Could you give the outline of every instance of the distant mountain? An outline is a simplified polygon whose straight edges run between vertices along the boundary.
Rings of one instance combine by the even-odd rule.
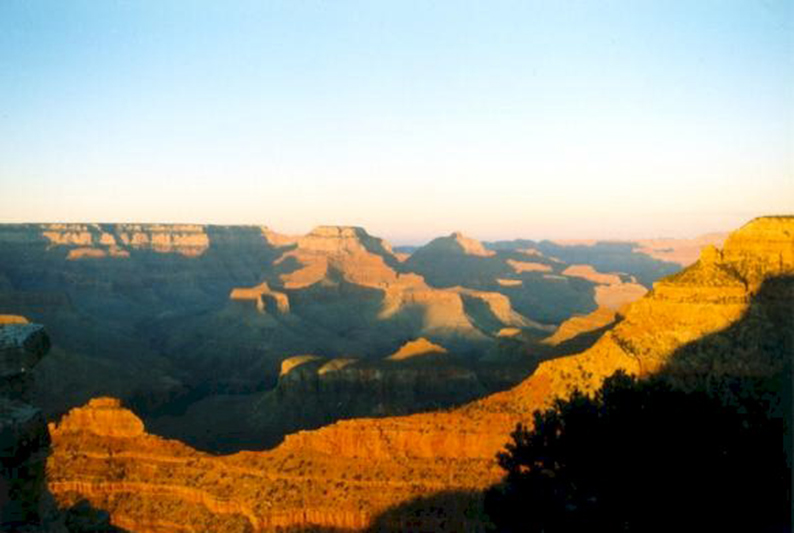
[[[416,250],[404,263],[405,268],[420,274],[431,284],[438,287],[464,286],[505,294],[519,312],[538,321],[557,324],[574,315],[589,313],[599,307],[607,307],[617,310],[624,304],[636,300],[646,292],[630,272],[638,257],[643,265],[655,265],[659,273],[675,272],[679,268],[644,256],[636,256],[629,247],[622,256],[610,260],[608,269],[600,272],[581,256],[573,255],[573,259],[584,259],[578,262],[567,261],[541,251],[536,243],[529,241],[518,241],[484,244],[458,233],[445,237],[441,237]]]

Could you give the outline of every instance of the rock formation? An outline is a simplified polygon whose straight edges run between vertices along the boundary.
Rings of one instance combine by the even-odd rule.
[[[224,457],[208,457],[175,442],[139,433],[125,437],[105,437],[90,428],[53,429],[55,452],[50,461],[50,488],[65,504],[82,497],[111,512],[115,522],[137,531],[225,530],[266,531],[281,527],[308,527],[365,528],[384,512],[391,517],[387,530],[431,529],[480,530],[485,526],[476,513],[466,516],[465,528],[444,515],[444,508],[419,508],[417,514],[401,518],[388,511],[401,504],[442,491],[470,493],[488,486],[500,477],[493,458],[517,422],[530,422],[532,412],[576,388],[591,391],[618,368],[640,376],[664,372],[680,380],[723,372],[756,375],[775,373],[790,362],[793,329],[794,217],[756,219],[731,235],[722,251],[706,249],[700,261],[679,274],[658,282],[649,294],[625,310],[625,317],[586,352],[542,363],[536,373],[516,387],[454,409],[400,417],[341,421],[321,429],[291,434],[280,447],[268,452],[246,452]],[[70,414],[68,420],[100,423],[104,416]],[[106,400],[77,410],[119,409]],[[288,369],[287,376],[305,366],[329,364],[313,359]],[[607,321],[592,316],[593,327]],[[355,365],[345,364],[343,372]]]
[[[449,288],[457,286],[501,294],[507,297],[516,311],[539,322],[559,323],[575,314],[585,314],[599,307],[619,308],[642,297],[646,290],[631,273],[619,274],[614,267],[626,257],[626,271],[642,271],[645,280],[657,279],[654,275],[634,266],[638,261],[646,267],[664,263],[633,253],[632,245],[624,245],[620,255],[612,251],[603,255],[611,269],[607,271],[599,271],[585,260],[592,247],[575,248],[573,252],[566,246],[543,243],[546,247],[553,246],[567,253],[568,258],[584,260],[572,264],[550,254],[542,253],[531,240],[483,244],[456,234],[449,237],[439,238],[416,250],[405,263],[405,267],[423,275],[431,286]],[[677,267],[667,268],[666,273],[674,272]],[[593,257],[600,257],[596,251]]]
[[[230,299],[234,301],[246,302],[252,304],[258,312],[263,313],[270,308],[276,312],[282,314],[289,313],[290,308],[289,301],[289,297],[283,292],[274,291],[268,286],[267,282],[264,282],[252,288],[234,288],[230,294]]]
[[[101,397],[90,400],[85,409],[76,409],[63,416],[58,424],[58,429],[63,432],[74,431],[88,431],[102,437],[123,438],[130,438],[144,435],[144,426],[142,421],[128,410],[121,408],[121,403],[118,399],[107,397]]]
[[[679,240],[674,239],[665,241],[663,250],[669,250],[670,254],[645,253],[649,250],[637,241],[600,241],[592,240],[560,241],[541,241],[519,240],[488,243],[487,247],[498,252],[522,253],[516,260],[552,264],[557,263],[563,269],[555,269],[555,273],[565,269],[567,265],[589,265],[599,272],[606,273],[620,272],[636,278],[639,283],[648,288],[659,278],[676,272],[684,266],[684,261],[679,261],[674,251],[684,246],[688,250],[687,254],[695,253],[695,258],[703,246],[715,243],[709,240],[699,243],[688,240]]]
[[[542,341],[545,345],[558,346],[573,341],[578,337],[596,332],[614,324],[618,317],[615,311],[609,308],[602,307],[587,315],[574,316],[562,324],[553,334]],[[582,350],[575,350],[574,353]]]
[[[47,492],[44,477],[46,460],[50,450],[50,438],[42,412],[26,402],[28,381],[26,377],[49,349],[49,340],[42,326],[28,323],[25,318],[5,315],[0,318],[0,531],[66,531],[63,521]]]
[[[499,294],[458,287],[443,289],[428,286],[422,276],[402,271],[401,262],[394,254],[389,244],[382,240],[371,236],[362,228],[323,226],[296,240],[295,247],[288,250],[275,261],[279,278],[273,282],[277,289],[286,293],[285,298],[294,293],[297,301],[301,301],[298,291],[311,289],[316,299],[321,297],[321,291],[340,291],[347,285],[377,291],[381,298],[376,317],[378,321],[401,320],[405,317],[418,315],[418,334],[434,336],[440,340],[450,335],[479,340],[486,340],[494,327],[478,323],[466,302],[479,299],[488,309],[489,317],[505,326],[538,327],[536,323],[528,320],[513,310],[509,300]],[[480,257],[490,257],[494,253],[487,252],[478,242],[456,235],[449,238],[456,249],[462,253]],[[231,296],[236,299],[254,298],[261,287],[253,289],[235,289]],[[363,317],[350,316],[360,322]],[[378,328],[374,322],[370,327]]]
[[[95,507],[111,510],[114,524],[136,532],[203,531],[271,531],[308,526],[358,530],[369,525],[374,515],[389,508],[396,497],[409,498],[432,492],[449,485],[467,487],[477,483],[464,472],[448,472],[444,464],[429,464],[423,470],[431,476],[414,478],[405,466],[387,464],[375,469],[365,462],[345,457],[330,460],[325,454],[303,453],[280,449],[267,453],[246,452],[217,458],[195,451],[180,443],[145,434],[111,438],[99,436],[108,429],[79,425],[85,421],[107,419],[90,413],[96,409],[117,409],[116,418],[129,418],[129,411],[105,406],[90,405],[70,412],[68,422],[55,425],[51,430],[58,450],[48,466],[49,488],[64,506],[86,497]]]
[[[449,352],[442,346],[435,344],[424,338],[420,338],[413,341],[409,341],[402,346],[394,353],[388,357],[389,360],[398,361],[428,354],[444,354]]]
[[[520,274],[526,272],[552,272],[553,270],[552,266],[547,264],[541,263],[508,259],[507,262],[515,271],[515,272]]]
[[[50,246],[69,246],[68,258],[73,260],[106,257],[129,257],[130,250],[149,250],[159,253],[176,253],[186,256],[195,256],[203,254],[209,247],[210,241],[203,226],[197,225],[127,224],[49,224],[40,226],[42,230],[41,235],[48,241]],[[19,239],[24,239],[23,233],[33,225],[25,227],[9,228],[8,232],[18,229]],[[5,231],[2,240],[8,240],[7,233]]]
[[[625,305],[641,298],[648,290],[639,284],[633,276],[622,275],[615,273],[601,273],[589,265],[571,265],[562,272],[563,276],[576,277],[588,280],[596,284],[595,291],[595,303],[600,307],[617,310]],[[626,282],[623,278],[629,278]]]

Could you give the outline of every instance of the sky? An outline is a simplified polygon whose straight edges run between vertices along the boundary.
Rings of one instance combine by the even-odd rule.
[[[0,222],[184,222],[267,225],[282,233],[303,233],[320,224],[359,225],[398,244],[416,243],[457,230],[481,239],[536,238],[627,238],[695,235],[733,229],[756,215],[794,212],[794,2],[786,1],[487,1],[137,1],[3,0],[0,4]]]

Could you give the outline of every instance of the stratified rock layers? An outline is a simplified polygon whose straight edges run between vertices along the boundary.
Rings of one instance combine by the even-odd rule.
[[[282,445],[270,452],[246,452],[224,457],[209,457],[180,444],[135,431],[113,437],[93,427],[115,417],[88,413],[99,409],[119,411],[118,418],[129,420],[130,414],[108,400],[76,410],[52,430],[56,452],[49,462],[50,488],[63,503],[86,497],[96,506],[111,511],[114,521],[136,531],[265,531],[283,527],[319,526],[358,529],[366,527],[385,510],[420,497],[444,491],[464,491],[485,488],[500,477],[494,458],[517,421],[530,422],[532,412],[575,388],[593,390],[618,368],[640,376],[670,369],[677,373],[748,372],[762,374],[778,371],[775,359],[752,363],[767,333],[790,343],[791,327],[782,322],[769,331],[771,316],[759,316],[757,301],[767,299],[791,302],[791,277],[794,273],[794,217],[772,217],[754,220],[730,236],[723,250],[708,249],[694,266],[655,285],[654,290],[626,310],[624,319],[588,350],[580,354],[543,363],[533,375],[518,386],[454,410],[392,418],[348,420],[318,430],[290,435]],[[406,525],[398,520],[384,526],[388,529],[443,529],[444,520],[429,514]],[[706,337],[711,340],[710,351],[687,356],[687,346]],[[484,526],[474,515],[466,526],[474,532]],[[768,291],[768,283],[777,279],[784,284]],[[735,338],[742,339],[742,351],[736,353]],[[745,324],[739,334],[731,330]]]
[[[386,462],[378,466],[347,456],[333,457],[309,450],[299,453],[287,448],[265,453],[243,452],[225,457],[214,457],[194,450],[180,443],[145,434],[108,437],[114,419],[126,420],[135,415],[104,400],[71,411],[61,423],[50,427],[57,450],[49,465],[49,488],[65,506],[86,497],[94,506],[111,510],[114,523],[138,532],[185,531],[267,531],[282,527],[313,525],[356,529],[366,527],[374,516],[390,507],[395,501],[395,495],[410,498],[437,491],[448,486],[475,487],[478,482],[465,470],[452,473],[444,462],[425,461],[414,476],[414,465]],[[471,472],[488,472],[488,465],[475,460]],[[98,410],[115,412],[96,416]]]

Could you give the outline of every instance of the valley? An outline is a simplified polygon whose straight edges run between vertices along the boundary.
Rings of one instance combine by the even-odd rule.
[[[129,410],[127,402],[102,394],[48,425],[54,449],[47,463],[47,486],[64,509],[86,500],[96,509],[108,510],[115,526],[135,531],[267,531],[285,529],[484,531],[488,523],[482,509],[482,492],[502,478],[494,459],[517,422],[531,425],[532,413],[577,390],[592,391],[617,369],[639,377],[661,375],[681,386],[695,389],[718,376],[775,376],[790,373],[792,280],[794,273],[794,219],[788,217],[757,219],[729,236],[722,250],[707,245],[694,265],[656,282],[645,296],[615,312],[605,308],[589,314],[574,315],[561,326],[541,333],[546,325],[525,317],[521,324],[502,323],[499,331],[476,328],[498,348],[487,353],[502,374],[510,361],[535,361],[523,369],[528,378],[491,378],[492,389],[485,388],[485,362],[445,347],[431,331],[379,358],[298,355],[281,360],[276,388],[255,393],[204,397],[200,402],[219,402],[215,408],[233,419],[247,415],[263,426],[274,423],[289,428],[283,441],[267,451],[246,451],[218,456],[152,433],[154,426]],[[275,297],[270,312],[248,304],[237,307],[255,317],[284,312],[283,300]],[[425,286],[415,279],[399,291],[446,292],[457,296],[463,291]],[[314,284],[330,283],[326,255],[311,274]],[[337,271],[370,286],[387,276]],[[268,279],[268,289],[251,291],[254,299],[283,288]],[[228,398],[255,400],[256,409],[247,411]],[[521,347],[510,355],[498,343],[508,338]],[[340,421],[334,402],[356,419]],[[515,320],[522,316],[508,308],[500,316]],[[290,298],[289,312],[300,307],[299,298]],[[514,335],[498,336],[507,326],[519,331]],[[225,439],[235,439],[234,427],[229,427]],[[464,313],[472,328],[481,323]],[[312,266],[304,256],[303,270]],[[321,413],[307,421],[306,413]],[[509,379],[521,381],[510,388]],[[412,274],[396,273],[390,279]],[[213,411],[202,406],[197,413]]]
[[[654,259],[628,244],[557,245],[530,241],[482,243],[458,233],[434,240],[410,254],[394,252],[390,244],[360,228],[324,226],[302,236],[281,235],[265,227],[144,224],[0,224],[0,312],[20,315],[47,326],[54,344],[49,356],[36,370],[32,396],[51,420],[99,395],[118,397],[135,410],[157,434],[182,440],[210,452],[271,448],[292,431],[315,428],[344,417],[397,415],[461,404],[517,384],[543,360],[565,352],[546,340],[562,323],[602,308],[615,312],[647,291],[653,278],[679,270],[680,265]],[[403,345],[423,339],[446,351],[445,357],[388,360]],[[330,365],[312,377],[311,365],[288,375],[280,371],[285,360],[300,356],[324,357]]]

